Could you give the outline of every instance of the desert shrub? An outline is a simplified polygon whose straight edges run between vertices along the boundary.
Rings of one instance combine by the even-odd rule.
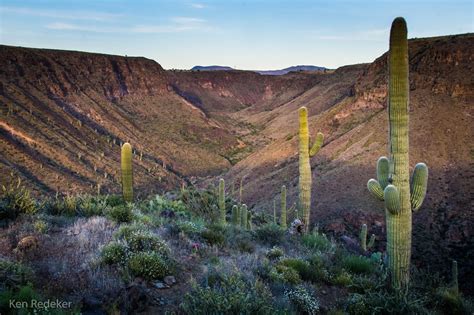
[[[274,246],[266,252],[266,257],[273,260],[277,259],[283,256],[284,254],[284,250],[278,247]]]
[[[27,302],[29,306],[32,300],[40,300],[40,295],[36,292],[31,284],[27,284],[21,286],[17,288],[10,288],[6,290],[0,291],[0,312],[7,314],[11,314],[12,310],[10,306],[10,301]],[[42,311],[41,314],[45,314]]]
[[[118,223],[124,223],[131,222],[133,219],[132,206],[129,204],[122,204],[109,209],[108,216],[114,221]]]
[[[206,230],[202,231],[200,235],[208,244],[212,245],[223,246],[225,243],[225,237],[222,231],[213,229],[211,228],[207,228]]]
[[[277,264],[274,268],[271,269],[268,275],[270,280],[274,282],[279,282],[293,284],[297,284],[301,283],[301,278],[298,272],[292,268],[282,265]]]
[[[321,276],[318,270],[313,268],[308,262],[302,259],[294,258],[287,258],[279,261],[278,264],[291,268],[297,271],[302,280],[316,282],[321,280]]]
[[[170,250],[166,243],[157,236],[148,231],[134,231],[127,236],[129,237],[124,238],[127,243],[128,247],[132,252],[153,251],[158,253],[164,256],[168,255]]]
[[[342,258],[342,266],[347,270],[353,273],[358,274],[368,274],[374,271],[375,271],[375,266],[372,261],[368,258],[363,256],[355,255],[348,255]]]
[[[210,314],[274,314],[276,310],[271,306],[272,298],[271,293],[267,287],[259,281],[251,282],[244,281],[237,273],[229,276],[225,275],[216,279],[215,281],[209,282],[202,286],[193,283],[193,288],[191,292],[185,295],[184,301],[180,306],[183,312],[187,314],[205,315]]]
[[[332,248],[330,247],[332,246],[331,241],[325,236],[327,235],[316,233],[318,232],[314,232],[312,233],[303,235],[301,239],[302,244],[306,247],[313,250],[322,251],[327,251]]]
[[[105,195],[104,197],[100,196],[98,197],[99,201],[100,199],[105,200],[107,206],[112,207],[116,207],[116,206],[125,204],[125,202],[122,195]]]
[[[285,291],[285,295],[291,303],[296,309],[300,314],[307,314],[311,315],[318,314],[319,310],[319,303],[318,299],[310,294],[305,288],[301,286],[297,286],[296,288]]]
[[[127,256],[127,252],[128,250],[125,244],[118,242],[112,242],[104,246],[101,252],[101,261],[105,264],[122,264],[126,262]]]
[[[143,224],[134,222],[135,223],[121,225],[118,230],[114,233],[114,238],[117,239],[121,239],[125,240],[129,238],[131,234],[136,232],[147,231],[147,227]]]
[[[128,261],[128,266],[131,273],[135,276],[141,277],[147,280],[163,279],[167,275],[169,275],[170,271],[170,267],[168,262],[158,253],[154,252],[140,252],[131,256]]]
[[[82,216],[88,217],[105,215],[104,214],[109,206],[107,202],[107,198],[102,198],[98,196],[86,195],[80,196],[80,203],[77,212]]]
[[[204,218],[213,222],[216,222],[219,216],[218,199],[218,194],[216,189],[210,188],[203,190],[199,190],[193,187],[188,188],[184,189],[180,192],[179,200],[183,202],[187,210],[188,211],[195,216]],[[230,213],[234,204],[236,204],[234,200],[228,196],[226,196],[226,212]]]
[[[148,201],[148,203],[144,210],[147,212],[160,212],[166,210],[175,212],[175,214],[185,216],[187,209],[185,204],[180,200],[170,200],[160,195],[156,195],[155,197]]]
[[[196,235],[204,231],[205,228],[203,222],[197,221],[179,221],[177,222],[176,223],[176,227],[178,231],[183,233],[189,236]]]
[[[236,243],[238,250],[242,252],[251,253],[255,252],[255,245],[252,240],[244,237],[238,237],[236,241]]]
[[[379,290],[360,295],[362,294],[353,294],[348,300],[346,310],[349,314],[392,314],[396,315],[409,314],[433,314],[426,307],[426,298],[422,296],[409,293],[408,295],[396,294],[392,292],[388,292],[385,290]]]
[[[270,224],[266,224],[260,227],[255,231],[257,240],[270,245],[273,246],[281,244],[283,241],[285,233],[285,231],[280,228],[277,224],[271,223]]]
[[[340,270],[340,271],[331,278],[331,282],[336,285],[343,286],[349,286],[352,282],[352,275],[343,269]]]
[[[474,305],[471,301],[466,299],[458,292],[452,288],[441,287],[437,291],[435,298],[438,298],[438,305],[440,309],[445,313],[454,314],[474,314]]]
[[[81,197],[79,196],[67,195],[62,198],[57,195],[54,198],[48,199],[43,203],[43,208],[45,212],[52,215],[61,216],[67,216],[71,217],[80,214]]]
[[[25,284],[33,280],[33,271],[29,268],[19,263],[7,261],[8,260],[0,260],[0,283],[7,287],[13,287]]]
[[[42,234],[46,233],[48,230],[48,225],[46,221],[42,220],[37,220],[33,223],[33,227],[36,232]]]
[[[19,214],[23,214],[22,213],[31,215],[36,213],[38,209],[36,202],[30,195],[30,193],[21,183],[20,178],[16,184],[11,184],[7,186],[2,186],[2,196],[0,199],[0,221],[5,220],[15,220]]]

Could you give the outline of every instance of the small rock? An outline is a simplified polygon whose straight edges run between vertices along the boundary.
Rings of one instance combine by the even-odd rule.
[[[170,286],[176,283],[176,280],[174,276],[167,276],[163,278],[164,283],[165,283]]]
[[[157,281],[153,283],[153,286],[158,289],[164,289],[169,287],[164,283],[160,281]]]

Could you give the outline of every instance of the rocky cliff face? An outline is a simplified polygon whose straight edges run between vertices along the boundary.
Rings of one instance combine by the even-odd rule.
[[[188,176],[220,172],[231,164],[222,156],[237,143],[236,138],[209,118],[199,109],[175,93],[169,83],[168,73],[154,61],[143,58],[132,58],[75,52],[33,49],[3,46],[0,50],[0,101],[2,112],[0,128],[0,146],[2,150],[0,165],[2,173],[21,177],[34,188],[50,192],[94,191],[100,186],[101,191],[120,191],[119,159],[120,144],[129,140],[134,148],[136,165],[135,181],[138,189],[144,191],[156,191],[175,187]],[[6,176],[2,178],[2,185],[10,179]]]

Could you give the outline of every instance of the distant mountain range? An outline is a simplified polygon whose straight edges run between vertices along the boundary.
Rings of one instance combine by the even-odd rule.
[[[252,71],[260,74],[267,75],[282,75],[286,74],[290,72],[307,71],[312,71],[316,72],[328,70],[327,68],[318,66],[308,65],[296,65],[298,66],[293,66],[286,68],[278,70],[247,70]],[[194,66],[190,71],[219,71],[238,70],[240,69],[235,69],[231,67],[225,66],[212,65],[210,66]]]

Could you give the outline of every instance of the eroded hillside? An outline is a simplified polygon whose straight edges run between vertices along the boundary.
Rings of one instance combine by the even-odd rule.
[[[386,54],[369,64],[347,66],[328,73],[292,73],[282,76],[266,76],[244,71],[218,71],[208,72],[164,71],[158,63],[148,59],[0,46],[0,103],[2,110],[0,125],[0,169],[3,183],[7,182],[11,171],[37,190],[44,192],[94,192],[99,184],[103,192],[120,191],[119,152],[121,142],[130,141],[135,149],[135,187],[140,193],[159,192],[178,187],[182,182],[206,176],[205,184],[224,173],[228,182],[238,183],[244,175],[244,201],[257,211],[268,211],[282,184],[287,185],[290,205],[296,203],[298,178],[297,135],[297,109],[303,105],[309,108],[311,134],[321,131],[325,134],[325,144],[313,161],[313,218],[324,230],[339,234],[352,234],[363,223],[368,223],[370,231],[376,233],[381,247],[385,236],[382,205],[372,199],[366,189],[366,181],[375,175],[375,163],[378,157],[387,153],[386,74]],[[424,206],[414,217],[414,257],[417,264],[428,261],[437,270],[446,270],[452,258],[459,260],[461,278],[473,279],[471,262],[474,258],[473,227],[473,158],[474,34],[410,40],[410,165],[423,160],[430,168],[428,195]]]

